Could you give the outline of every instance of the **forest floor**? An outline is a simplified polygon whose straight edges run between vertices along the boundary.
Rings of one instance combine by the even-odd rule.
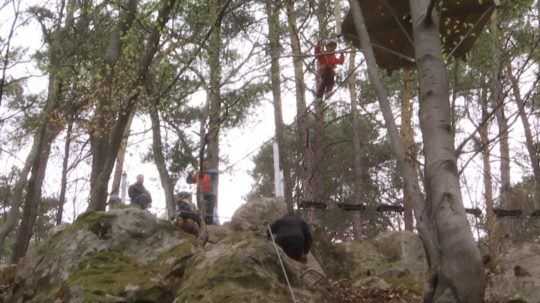
[[[351,280],[341,280],[333,283],[332,294],[333,302],[338,303],[421,303],[421,296],[404,288],[393,288],[385,289],[361,287],[354,287]]]

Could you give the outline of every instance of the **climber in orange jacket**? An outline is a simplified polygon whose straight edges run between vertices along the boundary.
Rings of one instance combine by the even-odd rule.
[[[336,41],[330,40],[323,44],[320,40],[315,47],[315,55],[318,65],[316,79],[317,83],[316,90],[316,98],[322,98],[326,94],[327,98],[332,91],[335,84],[335,69],[338,64],[343,64],[345,58],[342,52],[338,58],[335,52],[337,45]]]

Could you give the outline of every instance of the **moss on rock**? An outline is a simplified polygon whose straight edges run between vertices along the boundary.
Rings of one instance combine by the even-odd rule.
[[[151,278],[157,275],[154,269],[149,266],[140,266],[132,259],[123,255],[122,253],[114,251],[109,251],[105,252],[99,252],[86,258],[80,262],[78,269],[72,273],[67,281],[68,286],[73,287],[81,287],[85,295],[85,302],[103,302],[101,301],[92,301],[97,298],[105,298],[108,296],[125,296],[130,290],[137,291],[141,289],[146,290],[155,288],[156,282]]]

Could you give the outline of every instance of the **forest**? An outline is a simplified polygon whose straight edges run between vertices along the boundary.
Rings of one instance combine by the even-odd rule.
[[[485,268],[495,268],[497,258],[508,245],[538,240],[540,229],[540,120],[536,106],[540,101],[540,1],[526,0],[365,0],[335,1],[252,0],[0,0],[0,263],[15,263],[46,239],[55,226],[73,222],[80,214],[110,209],[120,196],[121,204],[129,204],[124,190],[142,171],[154,183],[152,213],[166,219],[174,213],[176,194],[194,189],[185,180],[192,171],[208,169],[218,172],[215,182],[219,222],[226,222],[242,202],[263,197],[279,197],[291,212],[301,213],[325,242],[334,243],[373,238],[386,231],[412,231],[420,235],[430,270],[424,299],[451,288],[457,302],[483,302]],[[321,93],[320,86],[326,80],[318,49],[337,57],[328,89]],[[333,43],[335,50],[329,51],[323,47]],[[201,199],[193,190],[194,201]]]

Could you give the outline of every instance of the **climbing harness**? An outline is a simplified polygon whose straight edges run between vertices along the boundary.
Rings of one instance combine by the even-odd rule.
[[[297,303],[299,301],[297,301],[295,296],[291,285],[287,275],[285,267],[280,254],[273,235],[270,225],[267,225],[267,229],[272,241],[274,248],[279,260],[281,268],[285,278],[293,303]]]

